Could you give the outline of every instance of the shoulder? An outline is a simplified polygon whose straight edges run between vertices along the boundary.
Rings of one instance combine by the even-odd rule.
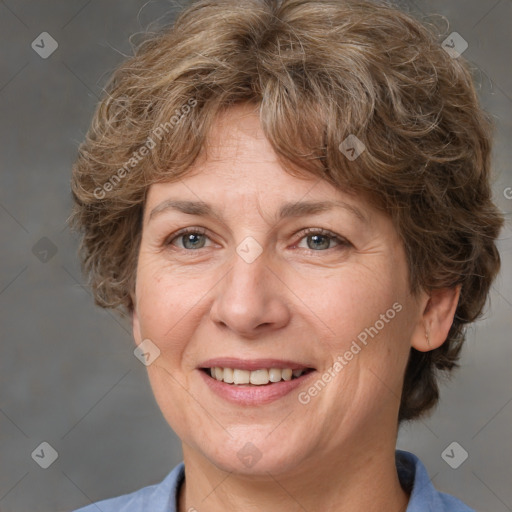
[[[436,490],[431,481],[425,467],[418,457],[411,453],[400,450],[396,450],[396,462],[398,474],[402,486],[410,492],[410,498],[408,507],[406,512],[476,512],[458,499],[450,495]]]
[[[98,510],[105,512],[140,512],[148,510],[152,512],[175,512],[177,491],[184,478],[184,463],[180,462],[160,483],[142,488],[132,493],[96,502],[82,508],[74,510],[73,512],[98,512]]]

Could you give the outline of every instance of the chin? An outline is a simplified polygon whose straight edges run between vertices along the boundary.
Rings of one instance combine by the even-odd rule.
[[[296,469],[305,458],[305,448],[304,443],[290,444],[290,439],[272,439],[267,430],[263,435],[259,432],[254,435],[233,436],[229,441],[224,441],[214,444],[210,441],[206,446],[199,448],[210,463],[225,472],[255,477],[260,475],[268,478],[268,472],[274,475],[290,472]],[[220,447],[212,450],[212,446]]]

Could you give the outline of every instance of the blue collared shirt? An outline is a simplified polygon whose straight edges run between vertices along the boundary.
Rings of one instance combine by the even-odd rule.
[[[100,501],[72,512],[177,512],[177,502],[180,486],[185,478],[184,463],[180,462],[160,483],[142,488],[132,493],[113,498]],[[406,512],[476,512],[454,497],[437,491],[429,479],[426,468],[414,454],[400,450],[396,450],[396,462],[399,479],[403,488],[410,492],[410,499]]]

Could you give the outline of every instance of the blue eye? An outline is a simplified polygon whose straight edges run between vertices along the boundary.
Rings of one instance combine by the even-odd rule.
[[[332,247],[329,247],[332,241],[336,242],[338,246],[348,246],[349,242],[337,235],[327,230],[318,228],[309,228],[301,233],[305,234],[300,240],[307,239],[311,240],[311,243],[308,243],[308,249],[314,252],[321,252],[326,249],[330,249]]]
[[[336,242],[336,247],[346,247],[352,245],[347,240],[327,230],[319,228],[309,228],[302,231],[300,241],[304,239],[311,240],[311,243],[307,243],[307,250],[310,252],[324,252],[329,249],[333,241]],[[166,245],[175,245],[173,242],[177,240],[180,241],[182,246],[178,246],[178,249],[191,252],[207,247],[204,242],[209,238],[206,234],[206,230],[202,228],[186,228],[176,233],[173,237],[166,242]]]
[[[184,250],[195,249],[200,249],[204,247],[204,243],[201,242],[201,237],[203,237],[203,242],[205,237],[207,238],[203,229],[195,228],[186,228],[177,233],[171,240],[169,240],[168,244],[171,245],[174,240],[178,240],[182,241]]]

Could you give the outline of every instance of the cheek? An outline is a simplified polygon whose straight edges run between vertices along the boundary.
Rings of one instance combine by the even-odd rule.
[[[322,338],[334,348],[341,348],[378,322],[379,331],[387,329],[393,320],[382,325],[381,315],[385,315],[385,320],[399,316],[393,308],[394,303],[403,301],[404,294],[399,278],[390,274],[387,268],[382,270],[381,274],[372,269],[354,266],[337,273],[333,273],[320,280],[315,280],[315,286],[310,283],[306,304],[316,317],[316,323],[323,333]]]
[[[181,439],[188,439],[188,433],[191,428],[189,414],[197,405],[184,390],[190,388],[189,375],[187,361],[188,341],[193,337],[195,322],[199,313],[201,296],[204,296],[204,285],[198,280],[181,277],[178,270],[165,268],[161,262],[147,262],[140,267],[137,279],[137,306],[141,333],[141,337],[150,339],[160,348],[160,355],[147,369],[149,381],[156,401],[166,420]]]
[[[390,399],[394,404],[394,396],[400,396],[401,382],[410,348],[412,302],[409,294],[404,262],[399,258],[376,258],[373,265],[354,265],[329,277],[325,282],[325,287],[316,288],[310,296],[312,307],[318,319],[315,323],[323,333],[319,337],[323,348],[329,355],[328,367],[333,368],[336,363],[334,384],[330,386],[330,400],[344,402],[340,410],[345,412],[347,408],[360,409],[356,416],[366,414],[365,407],[377,410]],[[355,400],[343,401],[350,389],[349,395]]]
[[[210,280],[207,272],[186,273],[178,267],[169,267],[156,258],[152,261],[147,257],[148,262],[140,266],[137,278],[137,308],[140,326],[141,337],[151,339],[160,349],[163,356],[160,360],[160,365],[176,370],[178,366],[185,370],[195,366],[189,361],[192,348],[190,341],[194,339],[194,333],[206,316],[210,293],[218,281],[218,276],[212,275]]]
[[[160,349],[169,348],[174,345],[173,339],[177,337],[177,331],[183,328],[180,321],[186,316],[186,312],[190,309],[191,296],[183,287],[179,279],[172,277],[172,273],[163,272],[159,266],[151,261],[147,263],[142,259],[137,276],[137,287],[136,291],[137,303],[137,310],[139,319],[141,334],[144,338],[149,338],[157,344]]]

